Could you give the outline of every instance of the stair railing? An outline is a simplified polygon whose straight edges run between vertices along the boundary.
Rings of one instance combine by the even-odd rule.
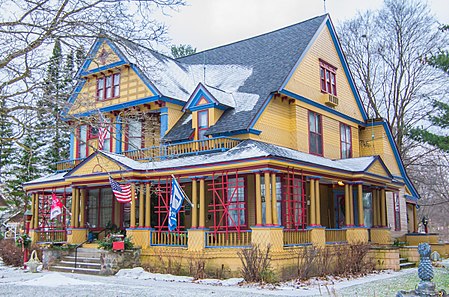
[[[90,240],[85,240],[85,241],[79,244],[75,247],[75,256],[74,267],[76,270],[77,266],[77,256],[78,248],[82,246],[84,244],[88,242]]]

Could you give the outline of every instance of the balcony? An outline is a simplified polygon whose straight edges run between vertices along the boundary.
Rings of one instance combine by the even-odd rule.
[[[138,150],[129,150],[121,153],[131,159],[142,162],[157,161],[178,157],[203,154],[226,151],[238,145],[241,141],[240,139],[220,137],[215,138],[169,144],[164,144]],[[56,163],[57,172],[62,172],[70,170],[80,163],[83,159],[76,159],[72,160],[66,160]]]

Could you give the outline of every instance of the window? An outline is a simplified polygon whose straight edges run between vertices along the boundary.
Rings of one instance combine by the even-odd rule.
[[[323,156],[323,153],[322,128],[321,115],[314,112],[309,112],[309,152],[312,154]]]
[[[97,100],[100,101],[113,98],[119,97],[120,93],[120,72],[115,74],[101,77],[97,78]]]
[[[235,227],[244,226],[246,221],[245,208],[245,196],[244,189],[245,191],[244,178],[240,176],[238,179],[234,178],[229,178],[228,183],[227,198],[229,207],[228,208],[228,214],[229,212],[228,221],[228,227]]]
[[[129,119],[128,122],[128,136],[127,138],[128,140],[126,144],[127,146],[126,150],[137,150],[142,148],[142,139],[143,141],[142,132],[142,122],[138,120],[134,119]]]
[[[85,158],[87,155],[87,126],[85,125],[81,126],[80,126],[78,130],[78,141],[77,154],[77,158]]]
[[[209,127],[208,122],[208,110],[203,110],[205,111],[199,111],[198,114],[198,140],[201,140],[206,138],[205,133]]]
[[[341,157],[342,159],[347,158],[351,158],[352,156],[352,146],[351,127],[349,126],[344,124],[340,124],[340,135]]]
[[[88,207],[86,221],[93,229],[105,228],[105,227],[114,223],[114,200],[111,188],[100,188],[98,189],[92,189],[88,190],[88,202],[87,200]]]
[[[372,227],[373,225],[373,212],[372,197],[372,193],[370,192],[363,192],[362,197],[363,206],[364,220],[364,226],[368,228]]]
[[[103,145],[103,150],[106,151],[112,152],[112,148],[111,133],[111,121],[109,118],[105,118],[105,123],[107,131],[105,139]]]
[[[320,70],[321,90],[322,92],[331,94],[335,96],[337,96],[336,82],[336,70],[337,68],[321,60],[320,61]]]
[[[282,200],[282,193],[281,180],[279,176],[276,176],[276,197],[277,203],[276,201],[277,209],[277,216],[278,222],[273,222],[273,223],[278,225],[282,225],[282,213],[281,215],[282,210],[281,206]],[[262,208],[262,223],[266,225],[266,195],[267,193],[265,187],[265,177],[263,174],[261,177],[261,186]],[[268,194],[271,195],[271,174],[270,176],[270,186],[268,190]],[[272,198],[270,195],[270,199]]]
[[[399,197],[399,193],[395,192],[393,194],[394,211],[394,215],[395,231],[400,231],[401,229],[400,210],[400,204]]]

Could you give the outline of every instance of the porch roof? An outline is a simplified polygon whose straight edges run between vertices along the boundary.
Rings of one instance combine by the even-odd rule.
[[[373,156],[335,160],[313,155],[287,148],[254,140],[245,140],[233,148],[225,152],[213,153],[201,155],[190,156],[145,163],[141,163],[124,156],[113,153],[101,151],[97,151],[70,171],[66,173],[59,173],[50,175],[25,183],[24,186],[40,183],[48,183],[63,180],[68,177],[87,162],[98,154],[101,154],[132,171],[148,171],[163,170],[167,169],[189,167],[193,165],[197,166],[248,160],[256,158],[267,157],[273,157],[304,164],[305,165],[320,167],[331,170],[336,170],[351,173],[362,173],[368,170],[373,163],[378,160],[383,165],[388,178],[392,178],[379,156]]]

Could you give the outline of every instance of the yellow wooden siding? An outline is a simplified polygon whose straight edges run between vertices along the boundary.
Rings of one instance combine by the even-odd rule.
[[[118,171],[126,169],[115,162],[114,162],[100,154],[88,161],[71,174],[71,176],[74,176],[90,174],[97,172],[111,172]],[[97,165],[101,165],[101,167],[99,166]]]
[[[352,141],[352,155],[354,158],[359,157],[360,157],[360,153],[359,136],[359,130],[358,126],[353,126],[351,127]]]
[[[211,108],[209,111],[209,126],[212,126],[216,124],[219,118],[220,118],[224,111],[217,108]]]
[[[287,147],[296,149],[295,144],[293,144],[293,136],[294,131],[291,130],[290,107],[288,101],[283,101],[278,98],[270,101],[270,102],[256,123],[254,127],[257,130],[261,130],[260,139],[262,141]]]
[[[340,122],[330,118],[323,116],[322,117],[323,134],[324,152],[324,157],[332,159],[341,159],[340,144]]]
[[[285,89],[315,101],[324,105],[325,100],[328,95],[321,92],[320,79],[320,72],[319,59],[323,60],[337,68],[336,74],[337,88],[337,92],[339,103],[334,109],[338,111],[359,120],[363,120],[362,117],[339,58],[328,29],[325,26],[324,28],[312,45],[288,82]]]
[[[89,76],[85,84],[74,103],[69,112],[69,114],[75,114],[84,112],[122,103],[153,96],[154,95],[133,70],[128,67],[124,66],[119,69],[110,69],[115,73],[120,72],[120,97],[102,101],[97,101],[96,97],[97,84],[95,76]]]
[[[297,141],[296,142],[296,149],[300,151],[308,153],[309,152],[309,148],[308,125],[308,110],[299,106],[298,104],[294,104],[295,108],[295,114],[296,130],[294,133],[296,136]]]
[[[380,126],[368,127],[360,131],[360,155],[363,156],[379,155],[382,159],[391,173],[400,176],[401,174],[397,162],[385,131],[382,125],[378,125]]]
[[[97,68],[116,62],[120,61],[120,59],[114,52],[106,42],[103,42],[98,51],[95,57],[92,61],[88,68],[88,70],[96,69]],[[100,56],[101,54],[102,56],[103,51],[106,52],[106,57],[103,62],[101,61]]]
[[[176,124],[183,114],[182,108],[184,108],[182,106],[174,104],[168,103],[166,103],[166,107],[168,108],[168,125],[167,132],[171,130],[174,125]]]
[[[388,174],[385,170],[384,168],[379,161],[377,161],[369,167],[367,171],[374,174],[384,176],[388,176]]]

